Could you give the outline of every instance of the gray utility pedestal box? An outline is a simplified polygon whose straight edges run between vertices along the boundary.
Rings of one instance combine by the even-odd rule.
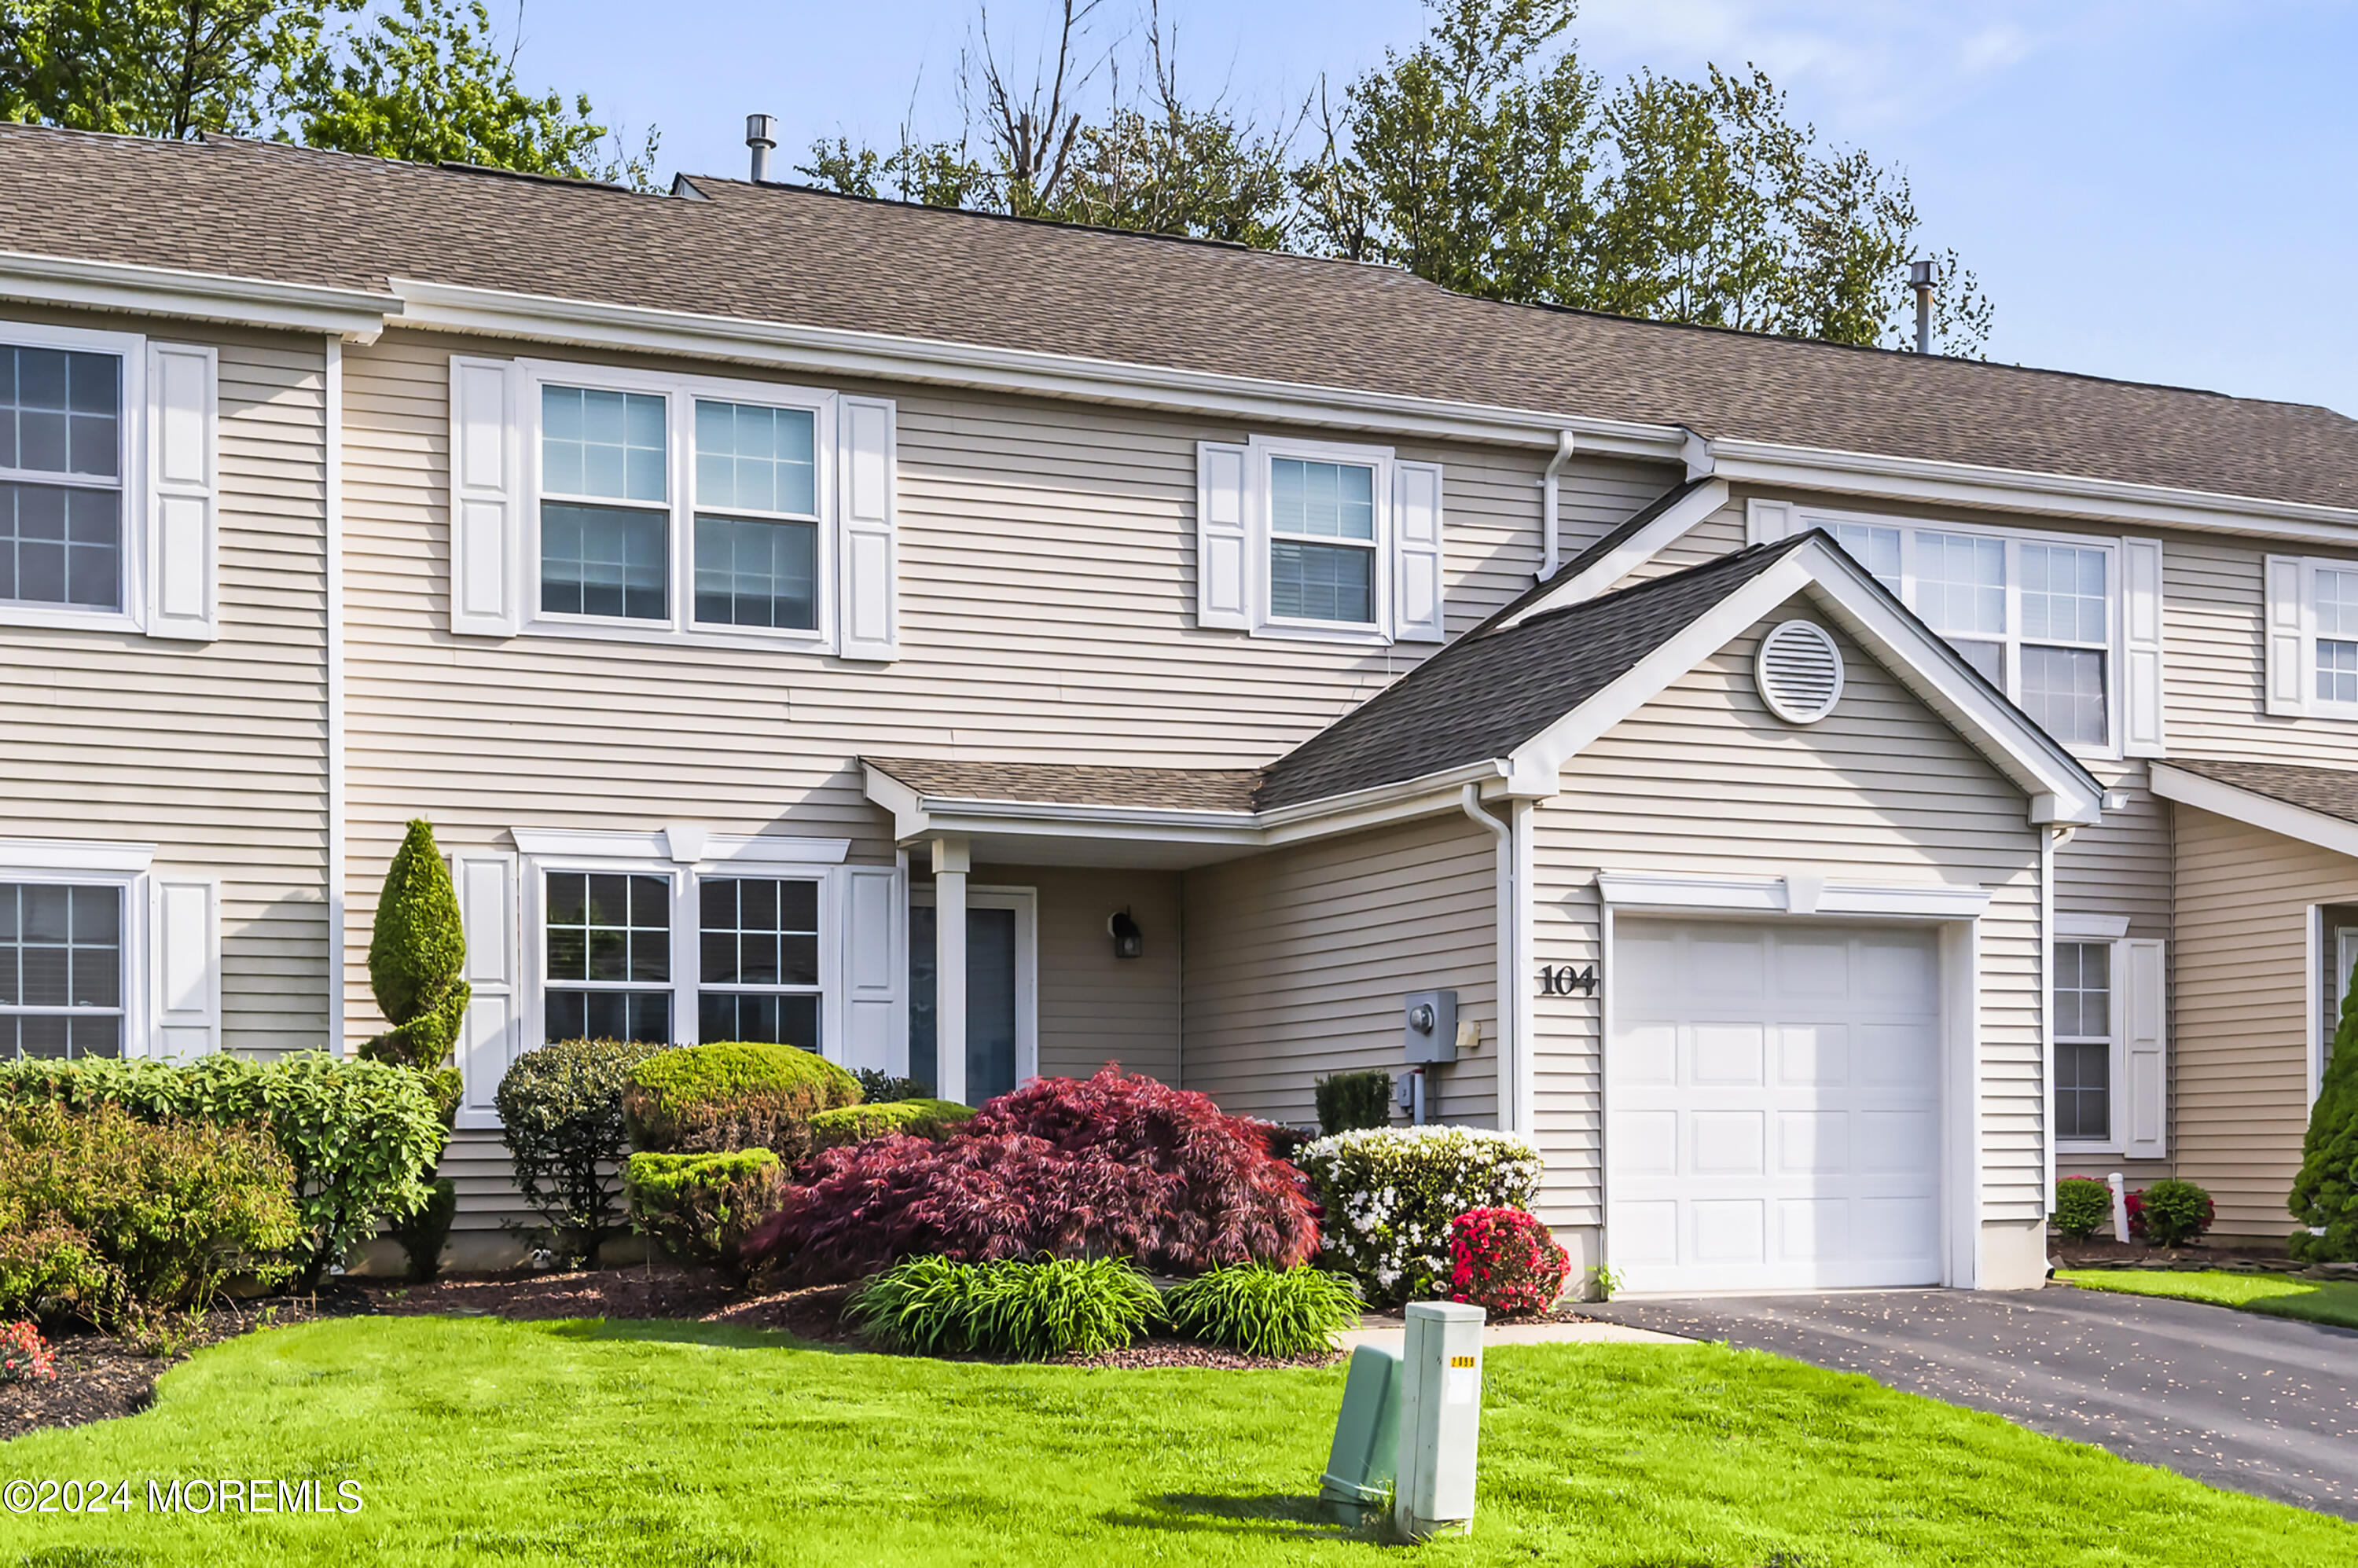
[[[1397,1475],[1401,1358],[1399,1352],[1382,1346],[1363,1343],[1353,1350],[1329,1465],[1321,1478],[1321,1514],[1353,1525],[1361,1522],[1368,1512],[1380,1512]]]
[[[1414,1303],[1406,1308],[1406,1333],[1402,1358],[1394,1524],[1399,1534],[1412,1541],[1469,1530],[1475,1509],[1481,1399],[1484,1312],[1480,1307],[1455,1303]]]
[[[1406,1061],[1412,1065],[1454,1063],[1457,1058],[1457,992],[1446,989],[1410,993],[1404,1000],[1404,1034]]]

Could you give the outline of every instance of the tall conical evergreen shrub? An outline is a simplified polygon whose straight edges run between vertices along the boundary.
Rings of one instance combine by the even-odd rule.
[[[455,1111],[459,1074],[450,1063],[471,989],[462,978],[466,947],[455,890],[427,821],[411,820],[402,845],[391,862],[375,914],[369,960],[372,989],[380,1010],[394,1027],[361,1047],[362,1055],[417,1069],[435,1079],[438,1098]]]
[[[2303,1226],[2291,1236],[2289,1249],[2294,1259],[2313,1262],[2358,1260],[2358,976],[2346,994],[2329,1063],[2311,1115],[2304,1143],[2304,1161],[2288,1200],[2288,1208]]]

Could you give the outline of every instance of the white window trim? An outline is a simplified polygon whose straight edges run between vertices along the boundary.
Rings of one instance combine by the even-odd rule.
[[[150,1016],[147,1001],[150,909],[149,871],[155,852],[153,845],[32,839],[0,839],[0,883],[36,883],[115,887],[122,895],[120,972],[123,1055],[128,1060],[148,1054]]]
[[[2007,545],[2004,652],[2006,678],[2001,689],[2019,707],[2019,650],[2024,641],[2019,611],[2022,578],[2017,568],[2019,545],[2053,545],[2103,551],[2106,557],[2105,743],[2061,742],[2075,755],[2088,760],[2121,760],[2126,727],[2125,672],[2127,660],[2124,541],[2117,536],[1966,524],[1895,514],[1864,513],[1789,504],[1790,535],[1822,527],[1832,536],[1840,524],[1890,528],[1902,532],[1901,601],[1916,613],[1913,532],[1925,531],[1997,540]],[[1769,504],[1755,501],[1751,509],[1753,543],[1761,539]]]
[[[2101,1139],[2070,1138],[2058,1131],[2055,1141],[2059,1153],[2071,1156],[2121,1153],[2126,1145],[2123,1131],[2127,1115],[2124,967],[2127,958],[2118,933],[2104,930],[2097,920],[2058,914],[2053,945],[2101,946],[2106,949],[2106,1006],[2107,1033],[2102,1041],[2107,1047],[2107,1136]],[[2064,1037],[2058,1029],[2054,1036],[2056,1045],[2097,1043],[2096,1036]]]
[[[148,524],[149,502],[146,481],[147,411],[146,377],[147,340],[145,335],[26,323],[0,322],[0,345],[117,355],[122,364],[118,426],[120,495],[121,609],[109,611],[0,601],[0,625],[39,629],[145,631],[146,626]],[[38,470],[0,470],[0,481],[49,484],[66,482],[58,475]]]
[[[514,362],[523,378],[515,416],[522,444],[521,608],[518,634],[638,642],[654,640],[712,647],[763,646],[824,654],[837,649],[839,610],[837,568],[840,527],[836,469],[838,393],[782,384],[651,372],[589,363],[520,358]],[[541,608],[542,388],[552,385],[660,395],[666,399],[666,497],[661,503],[600,498],[554,497],[665,514],[666,521],[666,616],[660,620],[633,621],[545,611]],[[694,621],[695,402],[701,398],[813,413],[816,516],[759,514],[762,520],[816,522],[817,537],[814,564],[817,625],[814,629],[741,627]]]
[[[2358,702],[2340,702],[2320,697],[2317,688],[2318,643],[2316,578],[2320,569],[2358,573],[2358,559],[2271,556],[2265,562],[2264,637],[2266,642],[2266,710],[2270,715],[2358,720]],[[2292,691],[2284,691],[2280,665],[2290,660]],[[2282,589],[2292,585],[2296,593],[2290,604],[2282,602]],[[2294,631],[2297,645],[2284,634]],[[2293,578],[2289,586],[2283,580],[2288,573]]]
[[[670,887],[670,980],[665,984],[613,985],[600,989],[670,991],[673,1044],[698,1043],[700,980],[700,879],[758,877],[817,882],[819,978],[816,988],[784,988],[803,995],[814,989],[820,997],[820,1054],[831,1060],[842,1060],[844,987],[835,952],[839,946],[844,871],[840,859],[776,859],[789,846],[814,846],[822,857],[835,841],[696,838],[691,846],[677,827],[663,834],[562,834],[563,842],[556,832],[517,832],[522,857],[519,898],[521,1051],[530,1051],[550,1043],[546,1033],[547,874],[573,872],[660,876]],[[673,859],[672,848],[689,851]]]
[[[968,888],[965,902],[968,912],[978,909],[1005,909],[1015,913],[1014,982],[1016,1012],[1016,1086],[1020,1087],[1039,1076],[1037,890],[1030,887],[976,885]],[[936,900],[932,883],[920,883],[911,887],[907,903],[914,907],[933,907]],[[908,1042],[905,1023],[902,1034],[902,1074],[908,1072]]]
[[[1395,640],[1394,574],[1397,545],[1393,515],[1395,453],[1393,448],[1353,445],[1255,435],[1249,438],[1247,469],[1248,595],[1254,637],[1389,647]],[[1374,622],[1368,623],[1334,622],[1277,616],[1271,611],[1271,460],[1280,458],[1363,466],[1373,469],[1374,522]]]

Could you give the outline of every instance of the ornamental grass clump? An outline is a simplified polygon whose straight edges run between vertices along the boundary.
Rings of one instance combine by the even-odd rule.
[[[1456,1216],[1476,1208],[1527,1208],[1536,1195],[1542,1162],[1534,1143],[1518,1135],[1466,1127],[1430,1125],[1355,1130],[1320,1139],[1303,1149],[1298,1161],[1314,1183],[1324,1211],[1323,1238],[1326,1260],[1356,1275],[1371,1299],[1389,1304],[1447,1294],[1450,1224]]]
[[[1459,1214],[1451,1223],[1449,1299],[1477,1305],[1496,1314],[1534,1313],[1548,1310],[1561,1294],[1571,1266],[1570,1255],[1538,1217],[1520,1208],[1487,1207]]]
[[[2063,1237],[2072,1241],[2085,1241],[2108,1223],[2111,1206],[2110,1184],[2096,1178],[2073,1176],[2062,1178],[2057,1184],[2053,1217],[2054,1228]]]
[[[1303,1265],[1277,1270],[1258,1263],[1216,1268],[1171,1288],[1163,1294],[1163,1312],[1175,1332],[1186,1338],[1250,1355],[1280,1359],[1295,1359],[1333,1351],[1336,1334],[1357,1325],[1365,1308],[1357,1284],[1351,1278]]]
[[[979,1354],[1030,1361],[1102,1355],[1128,1346],[1162,1316],[1162,1303],[1151,1282],[1128,1262],[1116,1259],[1052,1259],[972,1263],[935,1256],[913,1258],[872,1278],[847,1303],[845,1317],[863,1335],[890,1348],[932,1355]]]

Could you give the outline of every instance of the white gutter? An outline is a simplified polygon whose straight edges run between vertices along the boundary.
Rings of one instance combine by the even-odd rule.
[[[394,296],[366,291],[262,281],[232,276],[0,251],[0,297],[42,304],[188,318],[333,334],[363,341],[373,341],[401,304]]]
[[[1570,428],[1560,431],[1557,448],[1544,470],[1541,481],[1542,501],[1542,563],[1538,576],[1541,581],[1554,575],[1559,566],[1559,472],[1566,461],[1575,453],[1575,432]]]
[[[345,712],[346,694],[344,584],[342,523],[343,372],[341,338],[332,333],[326,338],[323,384],[325,416],[324,484],[325,537],[324,546],[327,849],[325,871],[328,913],[328,1049],[333,1056],[344,1054],[346,1033],[347,892],[345,879],[348,827],[348,735]]]

